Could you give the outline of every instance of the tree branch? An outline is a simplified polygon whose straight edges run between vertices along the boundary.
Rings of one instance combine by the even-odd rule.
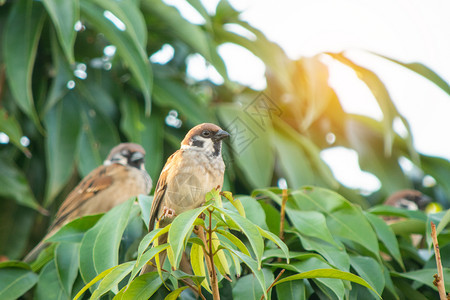
[[[433,284],[437,287],[439,292],[440,300],[447,300],[447,296],[446,294],[444,281],[443,270],[442,266],[440,253],[439,248],[436,231],[436,227],[434,223],[432,221],[431,224],[431,233],[435,255],[438,274],[434,274],[435,280],[434,278]]]

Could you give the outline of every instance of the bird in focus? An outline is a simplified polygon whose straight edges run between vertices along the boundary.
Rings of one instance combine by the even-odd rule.
[[[172,221],[174,216],[195,208],[199,207],[204,204],[206,194],[213,189],[218,187],[221,188],[223,184],[225,167],[222,156],[222,140],[230,135],[229,133],[223,130],[219,126],[209,123],[203,123],[192,128],[187,134],[181,143],[181,148],[169,157],[161,173],[158,181],[156,187],[150,214],[149,231],[153,230],[157,220],[160,228],[164,227]],[[161,245],[167,242],[167,233],[158,238],[158,244]],[[166,252],[160,253],[160,264],[162,265],[165,258]],[[153,268],[146,264],[141,272],[144,273],[149,271]]]
[[[46,239],[50,237],[55,233],[63,226],[73,220],[82,216],[103,213],[139,194],[149,194],[152,187],[152,181],[144,166],[145,151],[141,145],[130,143],[121,143],[112,149],[103,164],[92,171],[71,191],[58,210],[56,216],[47,233],[43,239],[34,249],[30,251],[24,259],[25,262],[30,262],[35,260],[40,252],[47,246]]]

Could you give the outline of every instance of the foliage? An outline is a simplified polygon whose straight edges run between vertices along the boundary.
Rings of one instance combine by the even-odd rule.
[[[328,53],[290,61],[279,46],[271,42],[259,31],[241,19],[240,14],[225,0],[220,1],[215,12],[208,12],[198,0],[187,1],[205,21],[198,26],[184,19],[178,10],[160,0],[130,0],[0,1],[0,131],[9,137],[10,144],[0,146],[0,255],[17,260],[41,239],[57,207],[79,179],[101,163],[111,148],[122,140],[141,143],[147,151],[146,167],[155,183],[165,159],[177,148],[187,129],[201,122],[219,123],[233,136],[223,155],[227,165],[225,188],[238,195],[247,217],[246,226],[237,228],[228,221],[216,232],[232,276],[242,273],[230,283],[219,276],[223,297],[258,297],[267,290],[282,269],[287,270],[268,295],[285,299],[289,295],[362,298],[376,296],[364,287],[338,279],[305,279],[313,270],[330,269],[326,274],[350,279],[335,270],[359,275],[384,298],[421,298],[435,295],[431,280],[434,270],[433,259],[409,241],[409,233],[429,233],[429,220],[438,221],[443,259],[448,248],[447,214],[410,213],[386,207],[370,207],[381,202],[394,191],[413,187],[431,195],[447,209],[450,196],[450,163],[442,158],[425,156],[415,151],[408,123],[395,107],[386,88],[378,75],[340,53]],[[0,298],[15,298],[32,288],[34,298],[71,298],[98,275],[105,277],[88,289],[95,294],[118,292],[137,268],[133,260],[141,263],[165,247],[146,249],[151,239],[149,234],[141,241],[147,245],[137,248],[143,234],[141,218],[148,221],[148,198],[139,198],[142,212],[130,201],[102,216],[85,217],[68,224],[51,239],[54,243],[31,268],[27,264],[11,261],[0,264]],[[382,122],[344,112],[335,91],[328,85],[329,73],[324,57],[340,62],[353,70],[372,92],[383,114]],[[336,145],[357,150],[361,168],[375,175],[382,183],[381,189],[368,197],[340,185],[320,156],[322,150]],[[226,43],[233,43],[246,49],[263,61],[266,67],[267,90],[256,91],[230,80],[217,48]],[[128,292],[167,294],[163,282],[174,290],[170,297],[177,298],[179,279],[199,280],[204,275],[198,259],[194,277],[175,272],[139,276],[129,284]],[[281,191],[267,186],[275,186],[279,178],[285,178],[290,189],[286,210],[285,242],[289,250],[289,262],[272,241],[280,232]],[[207,66],[216,70],[224,83],[193,79],[186,71],[189,58],[193,55],[203,57]],[[422,76],[450,95],[450,86],[430,69],[418,63],[406,63],[382,57]],[[174,48],[174,56],[166,63],[155,63],[148,60],[166,44]],[[231,204],[224,200],[224,208],[214,206],[214,220],[233,220],[225,209],[235,210]],[[411,160],[417,170],[412,176],[400,167],[400,158]],[[395,215],[404,218],[399,222],[388,226],[376,215]],[[244,233],[246,228],[260,227],[261,239],[253,239]],[[434,188],[423,187],[422,182],[425,175],[430,175],[438,182]],[[187,239],[188,251],[202,253],[195,238]],[[398,135],[392,127],[398,120],[408,129],[405,136]],[[171,262],[176,263],[182,246],[169,241],[170,247],[178,247]],[[264,237],[263,253],[253,245]],[[334,134],[335,142],[328,143],[326,137]],[[235,32],[230,25],[237,26],[245,35]],[[191,236],[190,228],[180,236]],[[173,225],[172,232],[184,229]],[[30,142],[29,146],[23,142],[24,135]],[[236,216],[242,214],[243,209],[236,209]],[[380,257],[380,250],[390,258]]]

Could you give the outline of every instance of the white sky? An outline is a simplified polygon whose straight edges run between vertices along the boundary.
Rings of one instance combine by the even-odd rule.
[[[372,56],[360,50],[368,50],[394,58],[404,62],[421,62],[435,71],[446,81],[450,83],[450,0],[380,0],[376,1],[360,0],[278,0],[229,0],[232,5],[243,12],[242,18],[255,27],[263,31],[269,39],[279,44],[292,59],[328,51],[348,51],[348,56],[360,64],[376,72],[386,85],[397,108],[408,120],[412,128],[415,146],[421,153],[444,157],[450,160],[450,96],[423,78],[397,65]],[[345,68],[337,66],[331,70],[332,76],[331,83],[335,88],[346,111],[370,116],[380,120],[381,113],[368,89],[356,80],[356,76]],[[226,63],[230,78],[262,90],[265,84],[263,79],[264,67],[259,60],[237,47],[225,45],[218,48]],[[368,174],[362,174],[356,165],[357,154],[342,148],[325,152],[323,157],[329,164],[338,178],[358,178],[359,182],[345,182],[341,180],[345,185],[366,190],[376,190],[380,184]],[[165,1],[180,8],[184,16],[191,21],[201,23],[201,19],[187,7],[186,2],[182,0]],[[190,67],[190,73],[194,76],[200,77],[212,72],[197,64]],[[217,0],[202,0],[210,10],[214,10]],[[355,165],[349,171],[348,165]],[[339,161],[347,162],[339,165]]]

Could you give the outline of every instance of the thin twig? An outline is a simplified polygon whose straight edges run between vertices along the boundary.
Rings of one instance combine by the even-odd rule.
[[[199,290],[196,286],[195,286],[190,283],[185,279],[179,279],[182,281],[190,288],[194,291],[200,293],[198,293],[200,297],[204,300],[206,300],[206,298],[202,295],[201,290],[201,287],[199,292],[198,290]],[[162,268],[161,267],[161,271],[169,273],[168,271]]]
[[[431,222],[431,232],[433,243],[436,261],[437,266],[438,274],[434,275],[435,279],[433,282],[436,287],[437,287],[439,292],[440,300],[447,300],[447,296],[445,290],[443,271],[437,237],[435,223]]]
[[[280,217],[280,231],[279,236],[282,241],[284,241],[284,231],[285,213],[285,208],[288,197],[287,189],[283,189],[282,192],[282,199]]]
[[[275,279],[272,283],[268,288],[266,292],[267,295],[271,289],[272,289],[275,284],[279,279],[281,276],[285,271],[285,269],[282,269]],[[265,299],[264,298],[264,294],[263,294],[260,299],[261,300]]]

